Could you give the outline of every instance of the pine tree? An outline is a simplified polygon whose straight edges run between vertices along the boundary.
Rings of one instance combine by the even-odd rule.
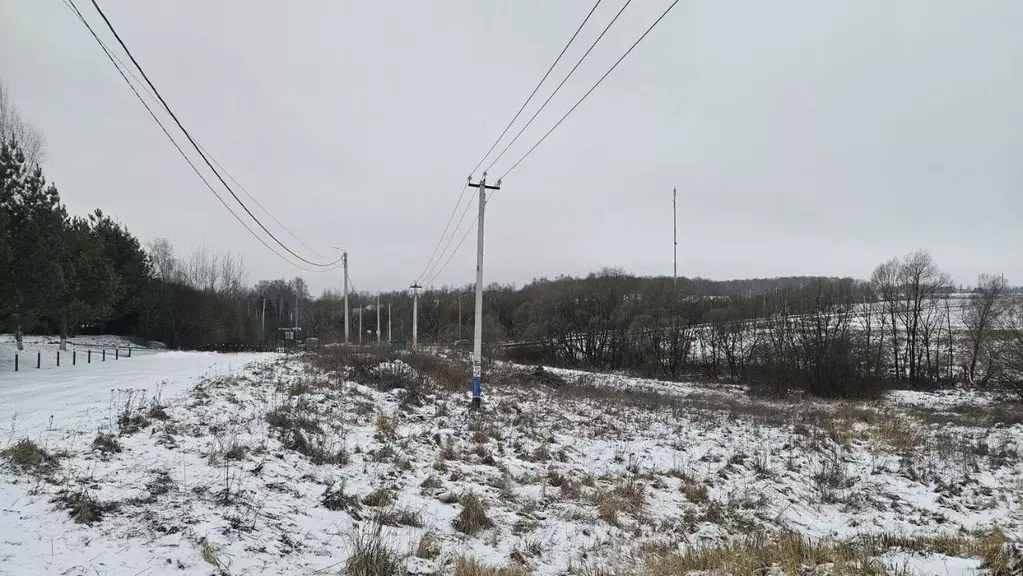
[[[98,323],[108,319],[120,291],[120,282],[104,250],[103,239],[90,225],[90,221],[75,217],[67,226],[62,265],[62,283],[58,300],[57,321],[60,332],[62,349],[66,349],[66,338],[84,323]]]
[[[8,256],[6,290],[10,298],[8,322],[15,330],[19,349],[23,349],[22,331],[27,328],[33,328],[47,318],[52,319],[63,282],[62,256],[67,215],[54,185],[47,185],[41,169],[38,165],[30,169],[15,142],[11,141],[0,150],[0,202],[6,213],[6,228]]]

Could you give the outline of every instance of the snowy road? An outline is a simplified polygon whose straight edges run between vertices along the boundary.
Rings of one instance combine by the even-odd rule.
[[[160,392],[165,400],[182,396],[203,377],[213,377],[237,372],[252,361],[270,358],[275,354],[229,354],[178,352],[171,351],[67,369],[0,373],[0,449],[26,436],[49,450],[65,450],[74,456],[62,465],[93,481],[104,476],[91,464],[82,464],[81,455],[87,452],[97,430],[115,417],[116,411],[112,404],[119,397],[118,389],[144,390],[147,399]],[[183,573],[158,555],[159,551],[138,542],[105,535],[85,525],[73,523],[66,511],[56,508],[47,494],[37,494],[38,480],[0,474],[0,576],[32,575],[152,574],[153,566],[177,574]],[[189,574],[205,574],[210,572],[200,567]],[[191,550],[192,544],[183,539],[182,544]],[[134,467],[145,471],[145,465],[139,464]]]
[[[73,428],[79,423],[93,429],[97,419],[108,414],[113,391],[120,389],[145,390],[147,398],[156,394],[161,384],[163,396],[175,396],[184,392],[201,377],[228,373],[237,370],[252,361],[271,356],[267,354],[224,354],[170,351],[65,369],[0,373],[0,446],[25,436],[34,437],[49,428],[51,415],[55,427],[66,429]]]

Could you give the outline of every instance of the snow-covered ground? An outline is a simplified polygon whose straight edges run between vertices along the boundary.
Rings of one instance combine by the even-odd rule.
[[[120,350],[120,355],[124,355],[130,347],[133,358],[136,354],[153,353],[155,350],[139,345],[124,337],[107,335],[89,336],[77,336],[69,339],[66,351],[60,353],[60,367],[57,366],[57,353],[60,347],[60,340],[58,336],[47,336],[27,335],[23,337],[24,350],[18,351],[14,334],[0,334],[0,380],[7,374],[14,371],[16,353],[19,357],[19,371],[37,370],[37,353],[40,369],[72,369],[72,353],[77,350],[77,367],[87,365],[87,353],[91,350],[93,363],[102,361],[102,350],[107,349],[107,362],[115,359],[115,350]]]
[[[873,542],[876,563],[896,574],[982,574],[977,542],[1023,533],[1023,424],[990,397],[901,393],[881,402],[764,401],[747,398],[737,386],[709,387],[548,369],[538,378],[506,368],[486,381],[484,414],[471,414],[459,378],[409,360],[419,371],[400,360],[343,370],[310,367],[301,357],[278,355],[216,355],[169,352],[114,365],[71,379],[51,370],[16,381],[0,378],[0,422],[12,428],[0,436],[0,450],[27,436],[50,452],[63,452],[58,469],[45,476],[22,473],[0,463],[0,574],[343,574],[353,556],[377,539],[397,557],[401,572],[449,574],[468,557],[490,566],[523,565],[524,573],[667,574],[684,551],[790,532],[827,542]],[[84,507],[92,525],[73,522],[72,514]],[[437,384],[416,395],[421,376]]]

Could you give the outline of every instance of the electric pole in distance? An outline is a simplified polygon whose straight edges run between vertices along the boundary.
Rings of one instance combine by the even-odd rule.
[[[677,189],[673,187],[673,248],[674,252],[673,261],[673,286],[677,288]]]
[[[495,186],[487,186],[486,181],[486,171],[480,180],[477,184],[472,184],[470,176],[469,187],[474,186],[478,188],[478,240],[475,297],[475,319],[472,366],[472,400],[471,409],[478,410],[481,406],[482,349],[483,281],[484,235],[484,219],[487,190],[500,190],[500,179]]]
[[[348,300],[349,292],[349,288],[348,255],[346,250],[342,255],[343,260],[344,280],[344,339],[346,345],[350,343],[349,328],[349,304]]]
[[[418,326],[418,307],[419,289],[422,287],[415,282],[410,287],[413,292],[413,316],[412,339],[412,349],[414,352],[417,348]]]

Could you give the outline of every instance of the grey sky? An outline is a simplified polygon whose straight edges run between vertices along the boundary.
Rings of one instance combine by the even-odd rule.
[[[580,108],[507,181],[488,206],[486,281],[515,282],[618,265],[639,274],[671,274],[671,187],[679,187],[679,272],[715,278],[816,274],[866,277],[880,260],[924,247],[960,282],[971,282],[979,272],[1003,272],[1015,283],[1023,282],[1023,161],[1023,3],[1016,0],[684,1]],[[325,255],[333,243],[349,248],[354,282],[362,290],[402,288],[420,274],[467,175],[539,79],[592,4],[590,0],[326,2],[104,1],[100,3],[185,125],[276,216]],[[25,116],[49,137],[48,174],[76,214],[102,207],[142,238],[169,237],[181,254],[200,244],[244,255],[250,280],[300,274],[270,254],[237,224],[181,160],[61,0],[0,0],[0,75]],[[501,173],[572,104],[667,6],[668,0],[637,0],[495,172]],[[464,284],[474,280],[473,235],[437,282]],[[622,3],[606,1],[566,58],[573,63]],[[341,275],[303,274],[315,292],[339,283]],[[87,0],[79,5],[94,24],[101,24]]]

